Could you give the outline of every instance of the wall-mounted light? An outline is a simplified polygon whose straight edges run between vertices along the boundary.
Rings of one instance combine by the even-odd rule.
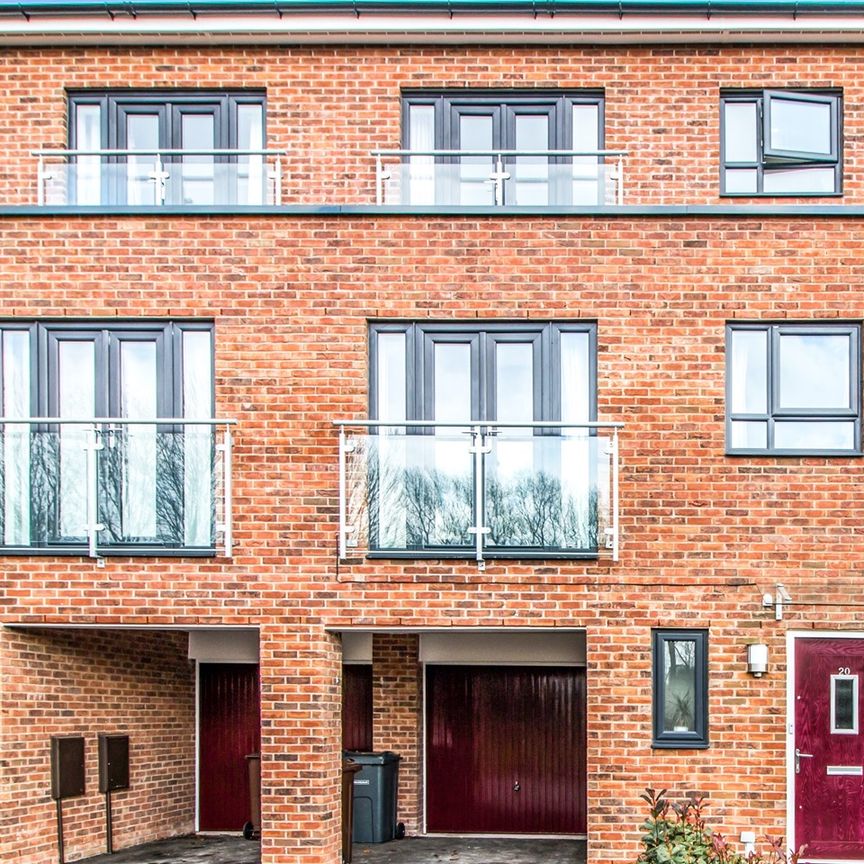
[[[768,646],[763,643],[753,643],[747,645],[747,671],[756,677],[760,677],[768,671]]]

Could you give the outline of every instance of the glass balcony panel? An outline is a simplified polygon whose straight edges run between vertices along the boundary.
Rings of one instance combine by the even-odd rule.
[[[473,536],[468,529],[474,525],[474,477],[470,435],[441,431],[438,435],[415,434],[388,434],[382,430],[381,434],[351,436],[350,443],[353,447],[347,467],[347,523],[353,528],[348,545],[367,551],[388,552],[468,550],[473,544]]]
[[[506,436],[492,438],[492,451],[487,460],[485,478],[486,525],[490,530],[486,540],[489,553],[504,552],[596,553],[604,541],[610,506],[609,437],[591,436],[584,430],[563,430],[563,434]]]
[[[275,203],[277,175],[273,166],[267,166],[264,155],[214,156],[204,154],[168,157],[160,165],[155,156],[70,156],[68,161],[46,160],[42,175],[42,204],[58,206],[147,206],[176,205],[220,206],[250,206]]]
[[[222,432],[216,426],[173,424],[169,425],[125,424],[121,420],[100,426],[96,440],[101,449],[94,450],[96,520],[103,526],[96,533],[98,551],[132,549],[144,551],[166,549],[208,551],[214,549],[227,521],[225,462],[215,443]],[[0,424],[0,536],[6,549],[87,549],[89,497],[88,446],[94,441],[91,425],[67,423],[58,426],[30,420]]]
[[[493,556],[529,554],[596,555],[610,546],[612,521],[612,444],[608,435],[591,435],[587,429],[536,429],[535,434],[511,428],[484,437],[492,452],[482,454],[482,469],[477,476],[471,435],[439,427],[432,433],[415,434],[410,426],[403,430],[381,427],[375,432],[346,435],[343,496],[347,554],[458,554],[472,557],[476,552],[476,506],[480,490],[485,503],[481,520],[484,553]]]
[[[461,164],[454,164],[450,158],[422,155],[406,156],[403,161],[384,162],[381,195],[382,203],[389,205],[490,206],[495,205],[495,185],[492,179],[497,169],[491,157],[463,157]],[[503,180],[503,204],[528,206],[616,204],[620,180],[618,163],[599,163],[596,157],[562,157],[555,163],[547,156],[512,157],[504,168],[510,176]]]

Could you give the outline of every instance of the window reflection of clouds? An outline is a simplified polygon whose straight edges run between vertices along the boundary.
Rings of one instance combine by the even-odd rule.
[[[783,334],[780,338],[780,406],[784,408],[812,410],[850,408],[850,339],[848,335],[803,334],[799,335]]]

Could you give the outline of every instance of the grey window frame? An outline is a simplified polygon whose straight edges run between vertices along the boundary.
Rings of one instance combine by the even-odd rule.
[[[476,366],[476,373],[472,371],[472,412],[475,405],[478,413],[471,421],[485,421],[494,419],[495,387],[493,355],[495,344],[502,341],[527,341],[526,336],[535,336],[535,359],[539,359],[534,368],[535,394],[535,420],[557,421],[561,419],[560,376],[560,334],[566,332],[583,332],[589,336],[589,421],[597,421],[597,323],[592,320],[534,322],[486,321],[458,322],[405,322],[383,321],[369,322],[369,373],[370,419],[378,420],[377,367],[377,334],[398,332],[406,334],[406,420],[432,420],[434,396],[429,387],[432,358],[431,347],[438,341],[465,341],[476,336],[476,355],[472,355],[472,367]],[[550,434],[556,430],[536,430],[535,434]]]
[[[521,113],[547,113],[552,119],[549,128],[548,150],[572,150],[572,108],[576,105],[595,105],[598,109],[598,138],[596,149],[603,150],[605,140],[605,97],[603,89],[579,90],[486,90],[480,89],[434,90],[403,89],[402,94],[402,134],[401,147],[407,150],[411,148],[410,110],[415,104],[435,107],[435,150],[460,150],[458,117],[462,114],[490,114],[493,118],[493,149],[515,150],[515,117]],[[550,186],[550,204],[568,204],[569,195],[553,182]],[[549,157],[549,164],[568,164],[571,157]],[[436,161],[443,163],[459,163],[459,157],[436,157]],[[603,157],[598,157],[598,162],[603,164]]]
[[[125,123],[121,122],[127,114],[142,113],[157,113],[159,117],[159,147],[166,149],[181,149],[180,133],[184,109],[189,109],[189,113],[212,114],[214,118],[215,149],[239,149],[238,106],[252,104],[261,106],[262,118],[262,139],[266,147],[267,125],[267,98],[264,90],[202,90],[198,91],[163,89],[147,90],[67,90],[67,116],[68,146],[71,151],[77,149],[77,131],[76,112],[79,105],[100,106],[101,148],[105,150],[127,150]],[[106,191],[117,181],[103,177],[103,196],[108,200],[124,201],[122,187],[111,192]],[[214,157],[215,164],[236,162],[236,157],[223,155]],[[122,163],[126,157],[107,156],[103,159],[109,164]],[[179,161],[181,156],[165,156],[164,162]]]
[[[215,409],[215,328],[213,320],[153,319],[134,320],[76,319],[71,321],[0,319],[0,334],[6,331],[28,332],[30,336],[30,413],[33,418],[57,416],[57,382],[55,348],[62,339],[85,339],[96,343],[95,383],[96,387],[96,415],[107,418],[119,416],[119,358],[111,335],[135,339],[154,335],[158,341],[157,355],[159,370],[157,381],[157,400],[160,414],[166,419],[183,418],[183,335],[188,332],[208,332],[211,338],[210,375],[210,400]],[[133,543],[105,545],[99,552],[104,555],[140,554],[181,557],[213,556],[216,549],[200,547],[191,548]],[[80,554],[86,543],[55,540],[44,545],[22,546],[5,546],[0,539],[0,555],[45,555]],[[0,342],[0,405],[4,405],[3,392],[3,350]],[[34,424],[34,430],[48,431],[50,424]],[[165,424],[160,430],[179,430],[183,427]]]
[[[726,326],[725,348],[726,364],[725,398],[726,402],[726,455],[819,456],[861,456],[861,327],[859,323],[787,322],[728,322]],[[799,410],[784,409],[779,403],[778,385],[779,365],[779,342],[782,335],[833,335],[844,334],[851,336],[852,352],[850,374],[850,409],[829,409]],[[767,332],[767,388],[765,413],[744,413],[732,411],[732,383],[731,378],[732,336],[735,331]],[[854,447],[848,450],[823,448],[805,449],[780,449],[773,446],[776,421],[778,418],[785,421],[794,420],[825,422],[847,419],[854,420]],[[732,423],[736,421],[766,422],[766,448],[732,448]]]
[[[705,749],[709,747],[708,656],[709,640],[709,631],[705,629],[656,628],[651,631],[652,637],[652,747],[656,749]],[[694,694],[694,731],[682,732],[667,731],[663,728],[665,697],[665,680],[663,662],[665,643],[669,641],[686,641],[693,640],[696,646]]]
[[[720,195],[726,197],[838,197],[843,195],[842,157],[843,125],[843,93],[839,90],[766,89],[762,90],[727,90],[720,93]],[[828,158],[805,152],[774,150],[765,144],[770,121],[771,101],[784,98],[789,101],[816,102],[831,105],[831,129],[832,153]],[[729,103],[752,103],[756,105],[757,121],[757,160],[752,162],[726,162],[726,135],[725,106]],[[829,192],[790,191],[780,192],[764,191],[764,176],[774,168],[786,170],[797,168],[830,167],[834,167],[834,190]],[[753,192],[726,191],[726,173],[727,169],[755,169],[757,173],[757,190]]]

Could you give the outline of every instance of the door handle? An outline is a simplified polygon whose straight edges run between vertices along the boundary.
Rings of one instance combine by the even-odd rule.
[[[801,752],[797,747],[795,750],[795,772],[796,774],[800,773],[800,760],[803,758],[813,758],[813,754],[805,753]]]

